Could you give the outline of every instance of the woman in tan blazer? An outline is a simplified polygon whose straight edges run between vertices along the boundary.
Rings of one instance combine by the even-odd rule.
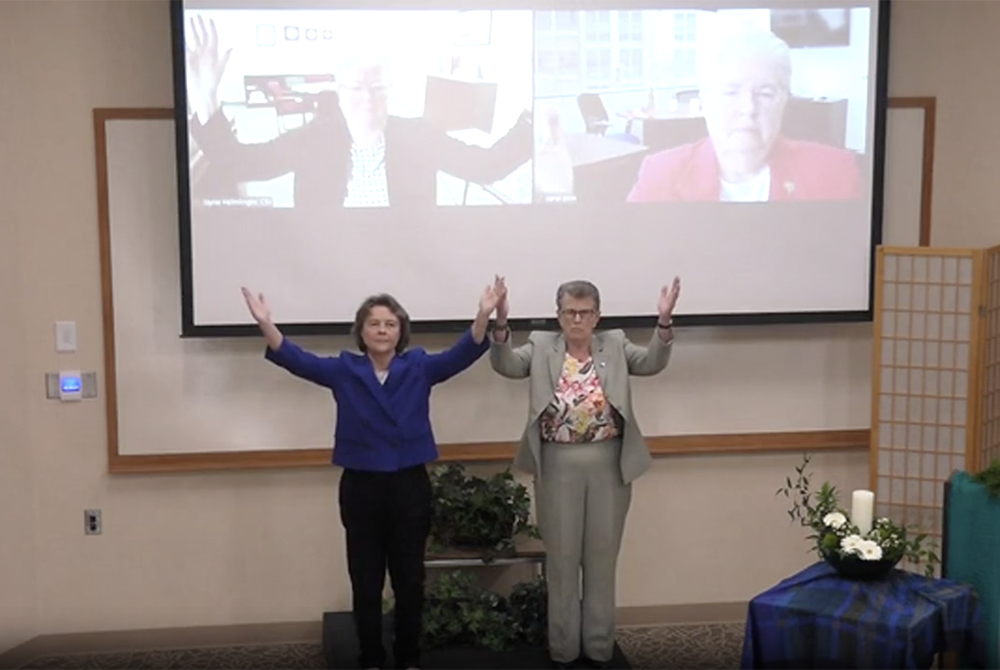
[[[556,299],[560,332],[532,332],[524,345],[513,347],[507,322],[509,311],[506,288],[502,283],[490,353],[491,367],[506,378],[530,380],[530,411],[514,466],[534,475],[538,520],[547,555],[549,653],[554,667],[572,667],[582,659],[593,667],[607,667],[614,649],[616,565],[631,496],[632,482],[650,466],[651,457],[633,413],[629,376],[651,376],[663,371],[669,360],[673,342],[672,315],[681,288],[677,278],[660,292],[656,330],[647,346],[634,345],[621,330],[594,333],[600,317],[600,295],[596,286],[586,281],[566,282],[558,288]],[[582,569],[584,591],[578,593]]]

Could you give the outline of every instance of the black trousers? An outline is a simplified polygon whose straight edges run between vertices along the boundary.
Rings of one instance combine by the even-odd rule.
[[[430,529],[432,496],[429,474],[423,465],[395,472],[373,472],[345,469],[340,482],[339,497],[341,520],[346,532],[347,561],[352,586],[353,612],[360,648],[361,668],[385,668],[386,654],[382,641],[382,595],[387,568],[395,599],[394,661],[397,668],[419,667],[425,580],[425,549]]]

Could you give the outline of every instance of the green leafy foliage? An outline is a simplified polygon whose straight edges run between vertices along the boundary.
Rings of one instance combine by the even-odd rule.
[[[547,590],[545,581],[541,577],[534,580],[520,583],[514,586],[508,600],[510,614],[519,639],[532,646],[545,646],[547,642]]]
[[[428,591],[425,605],[422,644],[426,649],[446,647],[472,647],[500,651],[507,650],[519,642],[534,644],[544,644],[546,637],[546,611],[547,595],[544,582],[539,579],[518,584],[508,598],[478,586],[471,573],[456,570],[443,573]]]
[[[485,552],[484,562],[489,563],[497,554],[513,550],[515,538],[520,535],[538,538],[538,529],[530,521],[531,502],[527,489],[516,481],[509,469],[485,478],[467,475],[463,464],[451,463],[435,468],[431,474],[433,493],[431,535],[433,548],[471,549]]]
[[[791,506],[787,512],[790,519],[811,531],[807,538],[813,543],[815,551],[823,559],[832,558],[898,562],[904,558],[916,565],[923,564],[926,576],[932,576],[940,559],[929,545],[928,534],[900,525],[888,518],[874,519],[870,531],[863,534],[850,518],[850,513],[839,505],[839,490],[828,482],[823,482],[818,489],[812,485],[812,472],[807,472],[810,456],[805,453],[802,463],[795,468],[795,478],[786,477],[785,485],[775,492],[791,500]]]
[[[991,495],[996,497],[1000,497],[1000,459],[994,459],[988,467],[977,473],[971,475],[971,479],[976,482],[985,486]]]
[[[428,591],[425,602],[422,641],[424,648],[472,647],[503,651],[521,642],[533,645],[544,645],[547,639],[547,592],[544,580],[538,579],[516,584],[507,598],[479,586],[471,572],[455,570],[441,573]],[[469,475],[462,464],[450,463],[434,468],[431,473],[432,492],[431,550],[438,554],[450,549],[472,551],[480,555],[484,564],[490,564],[497,556],[513,552],[518,536],[539,538],[538,528],[530,522],[531,502],[527,489],[516,481],[509,469],[486,478]],[[388,601],[384,609],[391,611],[394,605]]]

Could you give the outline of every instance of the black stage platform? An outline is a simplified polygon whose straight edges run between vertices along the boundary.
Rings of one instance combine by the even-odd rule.
[[[489,669],[494,670],[512,670],[545,669],[551,667],[547,649],[540,647],[522,646],[505,652],[496,652],[479,649],[437,649],[424,652],[421,665],[423,669],[458,670]],[[348,612],[326,612],[323,618],[323,650],[327,669],[358,668],[358,650],[352,615]],[[610,667],[616,669],[629,670],[631,666],[617,643]],[[387,616],[384,636],[386,649],[390,656],[388,667],[393,667],[391,655],[392,651],[390,621]]]

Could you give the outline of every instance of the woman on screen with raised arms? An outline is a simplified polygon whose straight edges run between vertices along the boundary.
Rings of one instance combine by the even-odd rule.
[[[242,289],[246,302],[267,343],[265,358],[299,377],[330,389],[338,406],[333,463],[344,468],[339,487],[340,517],[346,532],[347,563],[352,587],[353,612],[359,641],[361,668],[385,668],[386,654],[382,644],[382,594],[387,568],[396,600],[394,653],[396,668],[418,668],[425,577],[424,558],[431,517],[431,485],[425,465],[439,456],[431,428],[429,400],[432,388],[467,369],[490,348],[486,335],[489,319],[497,304],[499,283],[485,288],[473,323],[450,349],[431,354],[421,348],[407,349],[411,330],[407,313],[393,297],[384,294],[370,297],[358,308],[352,333],[361,354],[346,352],[326,358],[305,351],[285,337],[275,325],[263,296]]]
[[[244,46],[243,66],[228,66],[233,49],[222,47],[215,21],[199,15],[190,18],[186,39],[186,80],[189,105],[189,141],[204,154],[207,171],[216,182],[227,183],[235,193],[247,182],[268,181],[291,174],[293,207],[320,221],[330,220],[341,208],[394,207],[437,207],[439,171],[466,182],[487,185],[505,178],[532,159],[533,147],[532,114],[525,108],[504,134],[486,146],[461,141],[422,116],[402,116],[389,110],[410,100],[407,92],[419,87],[419,109],[425,107],[425,76],[402,67],[394,86],[390,62],[407,56],[388,57],[396,51],[389,45],[376,46],[377,35],[365,34],[365,23],[358,23],[357,47],[331,42],[323,48],[329,63],[316,64],[313,57],[282,54],[284,58],[309,72],[332,70],[335,80],[331,90],[308,94],[291,89],[284,76],[275,74],[260,93],[276,111],[292,104],[304,124],[288,130],[268,131],[251,109],[248,115],[223,111],[228,89],[241,92],[230,102],[231,111],[245,106],[243,90],[247,64],[255,60],[254,47]],[[233,19],[229,40],[245,45],[238,19]],[[215,200],[218,196],[203,191],[196,179],[194,202]],[[421,61],[422,51],[414,52],[407,48],[408,59]],[[458,111],[478,102],[453,102]],[[238,125],[229,119],[233,113],[242,120]],[[249,141],[241,137],[248,134],[261,136]]]
[[[563,283],[555,294],[560,332],[531,332],[526,343],[513,348],[507,320],[509,311],[505,284],[499,279],[500,292],[490,357],[493,369],[508,379],[530,379],[530,413],[514,465],[534,475],[538,520],[546,551],[549,653],[554,667],[571,667],[582,655],[592,666],[607,667],[614,651],[616,565],[631,496],[631,483],[650,466],[651,457],[633,413],[629,375],[652,376],[666,369],[673,345],[672,315],[680,292],[680,281],[676,278],[660,292],[656,329],[647,346],[632,344],[621,329],[595,333],[600,316],[600,295],[596,286],[586,280]],[[581,570],[583,577],[582,599],[578,589]]]

